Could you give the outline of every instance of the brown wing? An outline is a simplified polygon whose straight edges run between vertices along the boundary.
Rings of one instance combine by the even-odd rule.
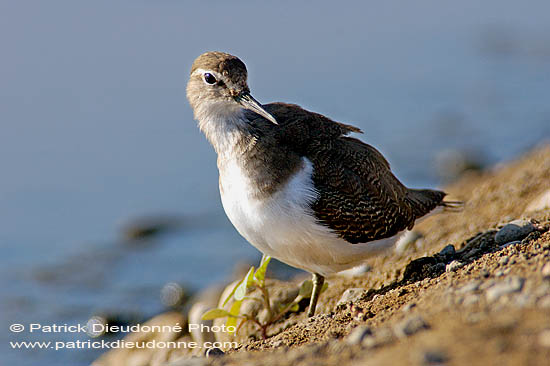
[[[358,128],[335,122],[319,114],[306,111],[298,106],[273,102],[263,107],[277,119],[279,126],[270,129],[280,143],[302,156],[307,157],[314,165],[313,182],[320,195],[312,207],[318,221],[334,230],[341,237],[351,243],[367,242],[392,236],[413,225],[416,219],[426,214],[441,203],[446,193],[432,190],[412,190],[404,186],[391,172],[389,164],[379,151],[357,139],[345,136],[351,132],[361,132]]]
[[[407,228],[412,227],[416,219],[426,214],[440,203],[445,194],[437,191],[416,191],[408,189],[392,174],[386,161],[376,149],[355,139],[347,137],[336,138],[331,149],[312,151],[308,157],[314,162],[315,172],[313,179],[321,197],[313,205],[316,217],[350,243],[360,243],[390,237]]]

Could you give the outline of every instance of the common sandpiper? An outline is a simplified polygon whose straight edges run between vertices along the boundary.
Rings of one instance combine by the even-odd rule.
[[[359,128],[334,121],[320,114],[308,111],[295,104],[277,103],[261,104],[252,97],[247,82],[247,68],[239,58],[223,52],[205,52],[194,61],[187,86],[187,97],[199,126],[217,153],[221,199],[226,214],[241,235],[263,253],[290,265],[313,273],[313,289],[307,316],[313,316],[325,276],[360,265],[366,259],[391,247],[402,232],[413,227],[416,221],[438,207],[449,206],[453,203],[443,201],[445,193],[437,190],[407,188],[394,176],[387,161],[379,151],[349,134],[362,132]]]

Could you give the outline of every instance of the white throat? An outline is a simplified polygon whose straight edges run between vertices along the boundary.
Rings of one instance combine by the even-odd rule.
[[[246,133],[247,122],[242,108],[234,103],[226,102],[205,102],[195,108],[195,117],[198,121],[198,126],[213,146],[219,157],[222,158],[234,151]]]

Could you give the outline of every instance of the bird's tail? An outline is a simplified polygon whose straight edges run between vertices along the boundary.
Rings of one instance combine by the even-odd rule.
[[[465,203],[462,201],[443,201],[437,206],[443,207],[444,211],[449,212],[460,212],[464,209]]]
[[[457,212],[462,210],[464,206],[464,203],[460,201],[445,201],[444,198],[447,193],[438,190],[422,189],[408,189],[407,199],[410,203],[416,218],[422,217],[426,215],[436,208],[440,208],[444,211],[448,211]]]

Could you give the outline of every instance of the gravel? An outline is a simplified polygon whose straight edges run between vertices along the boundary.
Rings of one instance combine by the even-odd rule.
[[[457,290],[457,293],[464,294],[476,291],[479,289],[481,283],[479,282],[481,281],[473,281]]]
[[[498,231],[495,235],[495,241],[498,245],[502,245],[506,244],[510,242],[521,240],[524,238],[536,229],[534,225],[530,221],[526,220],[514,220],[507,224]]]
[[[414,334],[422,330],[429,329],[429,324],[420,316],[416,315],[406,319],[399,323],[394,326],[394,332],[399,338],[403,338]]]
[[[361,344],[364,338],[373,334],[371,328],[365,325],[361,325],[356,328],[347,336],[346,340],[347,344],[352,345],[354,345]]]
[[[445,271],[448,272],[453,272],[464,266],[466,264],[456,260],[454,260],[447,265],[446,264]]]
[[[504,295],[511,293],[518,292],[522,290],[525,279],[518,277],[511,277],[506,280],[496,284],[488,289],[486,292],[486,297],[489,302],[492,302],[497,300]]]
[[[337,306],[344,305],[348,303],[353,303],[357,301],[367,293],[367,291],[363,288],[348,288],[342,295],[340,299],[337,304]]]

